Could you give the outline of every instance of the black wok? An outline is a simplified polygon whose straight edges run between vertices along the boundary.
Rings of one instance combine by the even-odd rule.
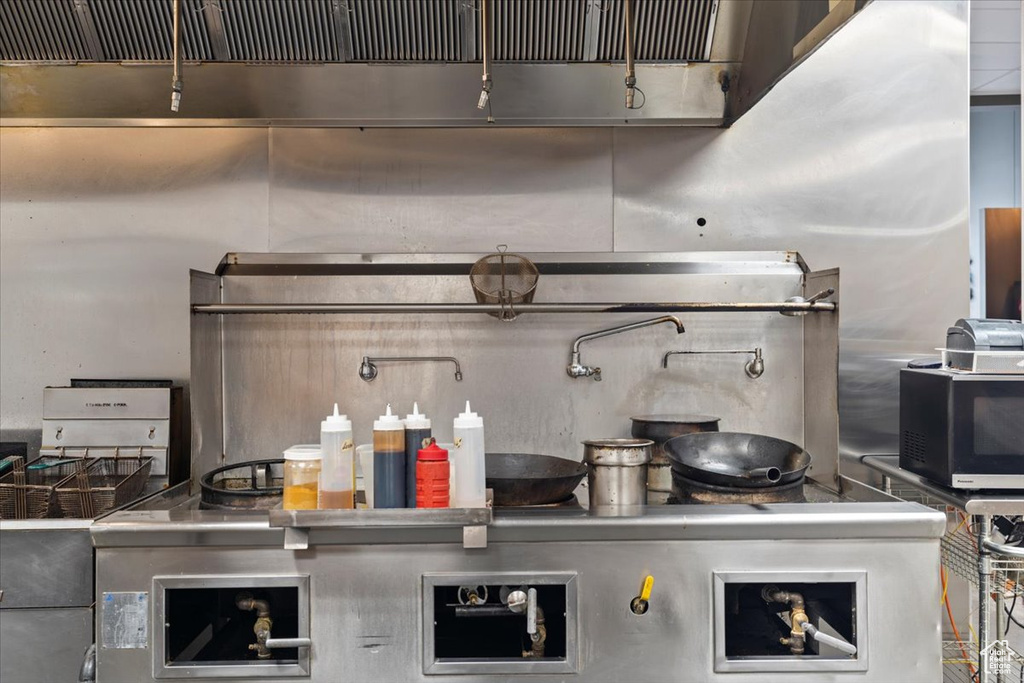
[[[486,487],[493,489],[493,505],[502,507],[549,504],[563,501],[570,497],[587,472],[587,467],[582,463],[554,456],[517,453],[486,453],[485,458]]]
[[[714,485],[740,487],[766,487],[794,482],[802,478],[811,461],[811,456],[797,445],[783,440],[762,435],[724,432],[704,432],[675,437],[666,442],[664,448],[671,462],[672,470],[686,478]]]

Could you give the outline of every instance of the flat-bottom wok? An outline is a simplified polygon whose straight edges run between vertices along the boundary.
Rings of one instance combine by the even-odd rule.
[[[519,453],[486,453],[485,458],[486,486],[493,490],[494,499],[493,504],[500,507],[539,505],[560,502],[570,497],[588,471],[584,463],[553,456]]]

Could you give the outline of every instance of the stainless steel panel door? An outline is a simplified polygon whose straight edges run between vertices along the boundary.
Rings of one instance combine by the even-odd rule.
[[[0,610],[0,679],[5,683],[60,683],[76,681],[87,648],[93,641],[92,608]]]
[[[17,608],[90,606],[93,601],[93,550],[87,521],[82,520],[82,528],[64,529],[11,529],[12,524],[35,524],[31,522],[3,522],[0,531],[0,587],[3,591],[0,611]],[[46,524],[45,520],[39,520],[39,524]]]

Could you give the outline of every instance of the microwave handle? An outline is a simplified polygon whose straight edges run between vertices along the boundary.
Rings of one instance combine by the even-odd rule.
[[[1005,556],[1017,558],[1024,558],[1024,547],[1013,546],[996,543],[988,539],[982,539],[982,546],[987,550],[993,553]]]

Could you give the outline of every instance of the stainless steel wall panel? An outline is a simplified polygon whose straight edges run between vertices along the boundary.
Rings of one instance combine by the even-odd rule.
[[[797,249],[813,267],[839,266],[843,274],[840,409],[843,418],[842,449],[852,454],[895,450],[897,369],[913,356],[928,355],[944,340],[945,327],[968,312],[967,194],[968,146],[968,46],[966,2],[874,2],[772,90],[769,96],[728,130],[614,130],[616,250],[724,248]]]
[[[85,608],[0,610],[0,679],[5,683],[32,683],[66,681],[76,681],[87,648],[93,641],[92,608]]]
[[[525,132],[505,130],[327,130],[297,129],[272,129],[270,208],[271,251],[356,252],[492,252],[498,243],[507,243],[512,251],[599,251],[612,249],[612,167],[610,131],[603,129],[538,129]]]
[[[804,316],[803,344],[804,416],[804,431],[802,445],[813,457],[807,475],[832,490],[839,489],[839,417],[838,394],[839,346],[839,323],[837,319],[843,312],[840,293],[840,275],[837,269],[808,273],[805,280],[803,297],[809,298],[824,290],[833,289],[834,293],[828,299],[840,305],[837,311]]]
[[[580,459],[583,438],[629,436],[631,414],[683,412],[721,415],[723,429],[760,432],[799,442],[803,437],[802,320],[773,313],[747,314],[710,313],[684,315],[685,335],[662,325],[602,340],[584,347],[584,359],[604,368],[604,381],[568,378],[565,371],[573,337],[614,324],[607,315],[523,316],[510,325],[484,316],[299,316],[277,315],[224,316],[225,437],[227,462],[276,457],[287,446],[318,441],[320,416],[336,402],[353,419],[357,444],[370,441],[370,425],[388,402],[404,416],[415,400],[434,421],[434,434],[443,442],[451,440],[451,421],[469,399],[486,421],[488,449],[497,452],[538,452]],[[535,301],[672,300],[684,288],[688,297],[717,301],[750,299],[782,300],[801,293],[802,272],[795,265],[784,271],[725,276],[719,273],[672,275],[543,275]],[[315,276],[276,277],[224,276],[224,302],[469,301],[472,297],[468,276]],[[356,373],[362,355],[454,355],[461,361],[464,381],[456,382],[447,368],[431,365],[383,366],[373,383],[363,382]],[[677,361],[662,370],[661,357],[666,350],[748,348],[763,346],[767,368],[762,379],[750,380],[734,356]],[[210,470],[215,462],[196,462],[194,474]]]
[[[0,129],[0,322],[5,334],[0,349],[0,413],[3,429],[40,429],[44,386],[64,386],[71,377],[157,377],[183,381],[189,376],[188,267],[211,267],[226,251],[243,245],[263,251],[267,244],[267,150],[265,130],[86,129]]]
[[[207,463],[212,466],[199,472],[194,465],[191,473],[197,478],[223,461],[223,381],[223,368],[221,347],[222,321],[220,315],[190,318],[190,383],[191,439],[190,463]],[[210,274],[197,271],[190,271],[190,303],[215,303],[221,301],[221,287],[219,278]]]

